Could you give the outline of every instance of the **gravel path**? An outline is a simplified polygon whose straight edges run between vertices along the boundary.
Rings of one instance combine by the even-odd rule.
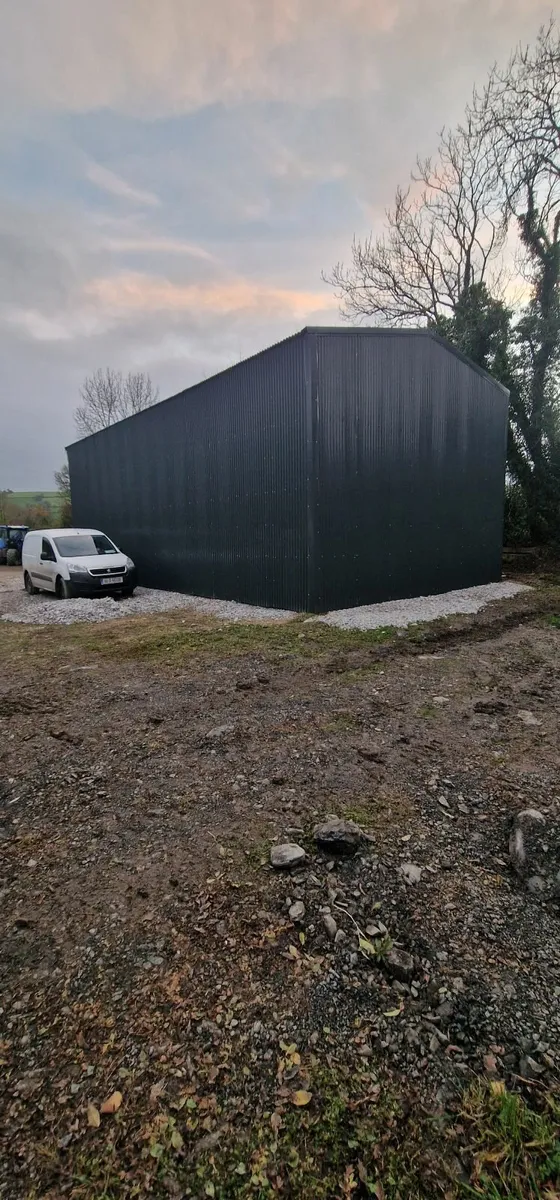
[[[477,613],[491,601],[511,598],[520,592],[528,589],[526,585],[510,582],[500,582],[434,595],[394,601],[330,612],[323,617],[312,618],[341,629],[352,628],[364,630],[385,626],[404,627],[417,622],[428,621],[458,613]]]
[[[29,596],[22,590],[15,591],[12,587],[0,594],[0,608],[2,620],[41,625],[67,625],[79,622],[94,623],[124,617],[182,609],[227,621],[269,623],[288,621],[298,615],[290,611],[262,608],[233,601],[205,598],[139,587],[132,599],[117,601],[110,597],[61,601],[50,595]],[[416,622],[427,621],[457,613],[476,613],[491,601],[510,598],[526,589],[525,585],[509,582],[502,582],[431,596],[401,600],[331,612],[323,616],[309,619],[342,628],[370,629],[385,626],[403,627]]]
[[[296,614],[289,611],[269,609],[228,601],[189,596],[184,594],[138,587],[132,599],[117,601],[110,597],[58,601],[54,596],[42,594],[32,598],[22,591],[16,601],[12,592],[10,610],[3,613],[2,620],[31,624],[67,625],[79,622],[96,623],[117,618],[185,609],[195,613],[229,621],[266,623],[281,622],[291,619]]]

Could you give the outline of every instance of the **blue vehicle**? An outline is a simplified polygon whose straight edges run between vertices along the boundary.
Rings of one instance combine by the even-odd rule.
[[[22,549],[25,536],[29,528],[21,525],[14,525],[0,524],[0,565],[17,566],[21,565],[22,557]]]

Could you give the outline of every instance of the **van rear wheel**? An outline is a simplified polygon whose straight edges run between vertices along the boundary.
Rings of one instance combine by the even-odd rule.
[[[30,576],[28,572],[25,572],[24,577],[24,586],[26,591],[28,595],[32,596],[38,594],[38,590],[33,584]]]
[[[71,585],[59,576],[56,581],[56,595],[58,599],[69,599],[72,595]]]

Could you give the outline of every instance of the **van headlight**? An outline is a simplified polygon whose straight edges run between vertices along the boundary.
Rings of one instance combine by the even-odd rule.
[[[132,559],[131,558],[127,556],[126,560],[126,564],[128,569],[134,569],[135,565]]]
[[[83,575],[88,574],[88,569],[85,565],[76,563],[69,564],[69,569],[72,573],[77,574]]]

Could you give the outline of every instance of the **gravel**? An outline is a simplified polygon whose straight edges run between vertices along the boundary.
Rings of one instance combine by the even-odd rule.
[[[439,595],[424,596],[329,612],[324,616],[311,619],[343,629],[354,628],[364,630],[387,626],[404,627],[417,622],[429,621],[458,613],[476,613],[492,601],[508,599],[525,590],[529,590],[526,585],[509,582],[500,582],[452,591]]]
[[[272,623],[286,621],[297,615],[289,611],[262,608],[232,601],[196,597],[179,593],[138,587],[132,599],[116,600],[110,596],[92,599],[82,598],[59,601],[53,596],[40,595],[32,598],[22,591],[14,610],[3,614],[2,620],[24,623],[47,625],[68,625],[78,622],[94,623],[125,617],[184,609],[194,613],[234,622]]]
[[[124,617],[184,609],[196,614],[233,622],[276,623],[293,619],[297,614],[291,611],[263,608],[232,601],[199,597],[178,593],[138,587],[132,599],[117,601],[111,597],[57,601],[54,596],[41,595],[31,598],[24,592],[10,591],[8,610],[3,613],[1,620],[41,625],[68,625],[78,622],[94,623]],[[330,612],[325,615],[308,619],[345,629],[370,629],[386,626],[402,626],[459,613],[476,613],[491,601],[510,598],[527,589],[526,585],[509,582],[502,582],[454,591],[439,595],[400,600]]]

